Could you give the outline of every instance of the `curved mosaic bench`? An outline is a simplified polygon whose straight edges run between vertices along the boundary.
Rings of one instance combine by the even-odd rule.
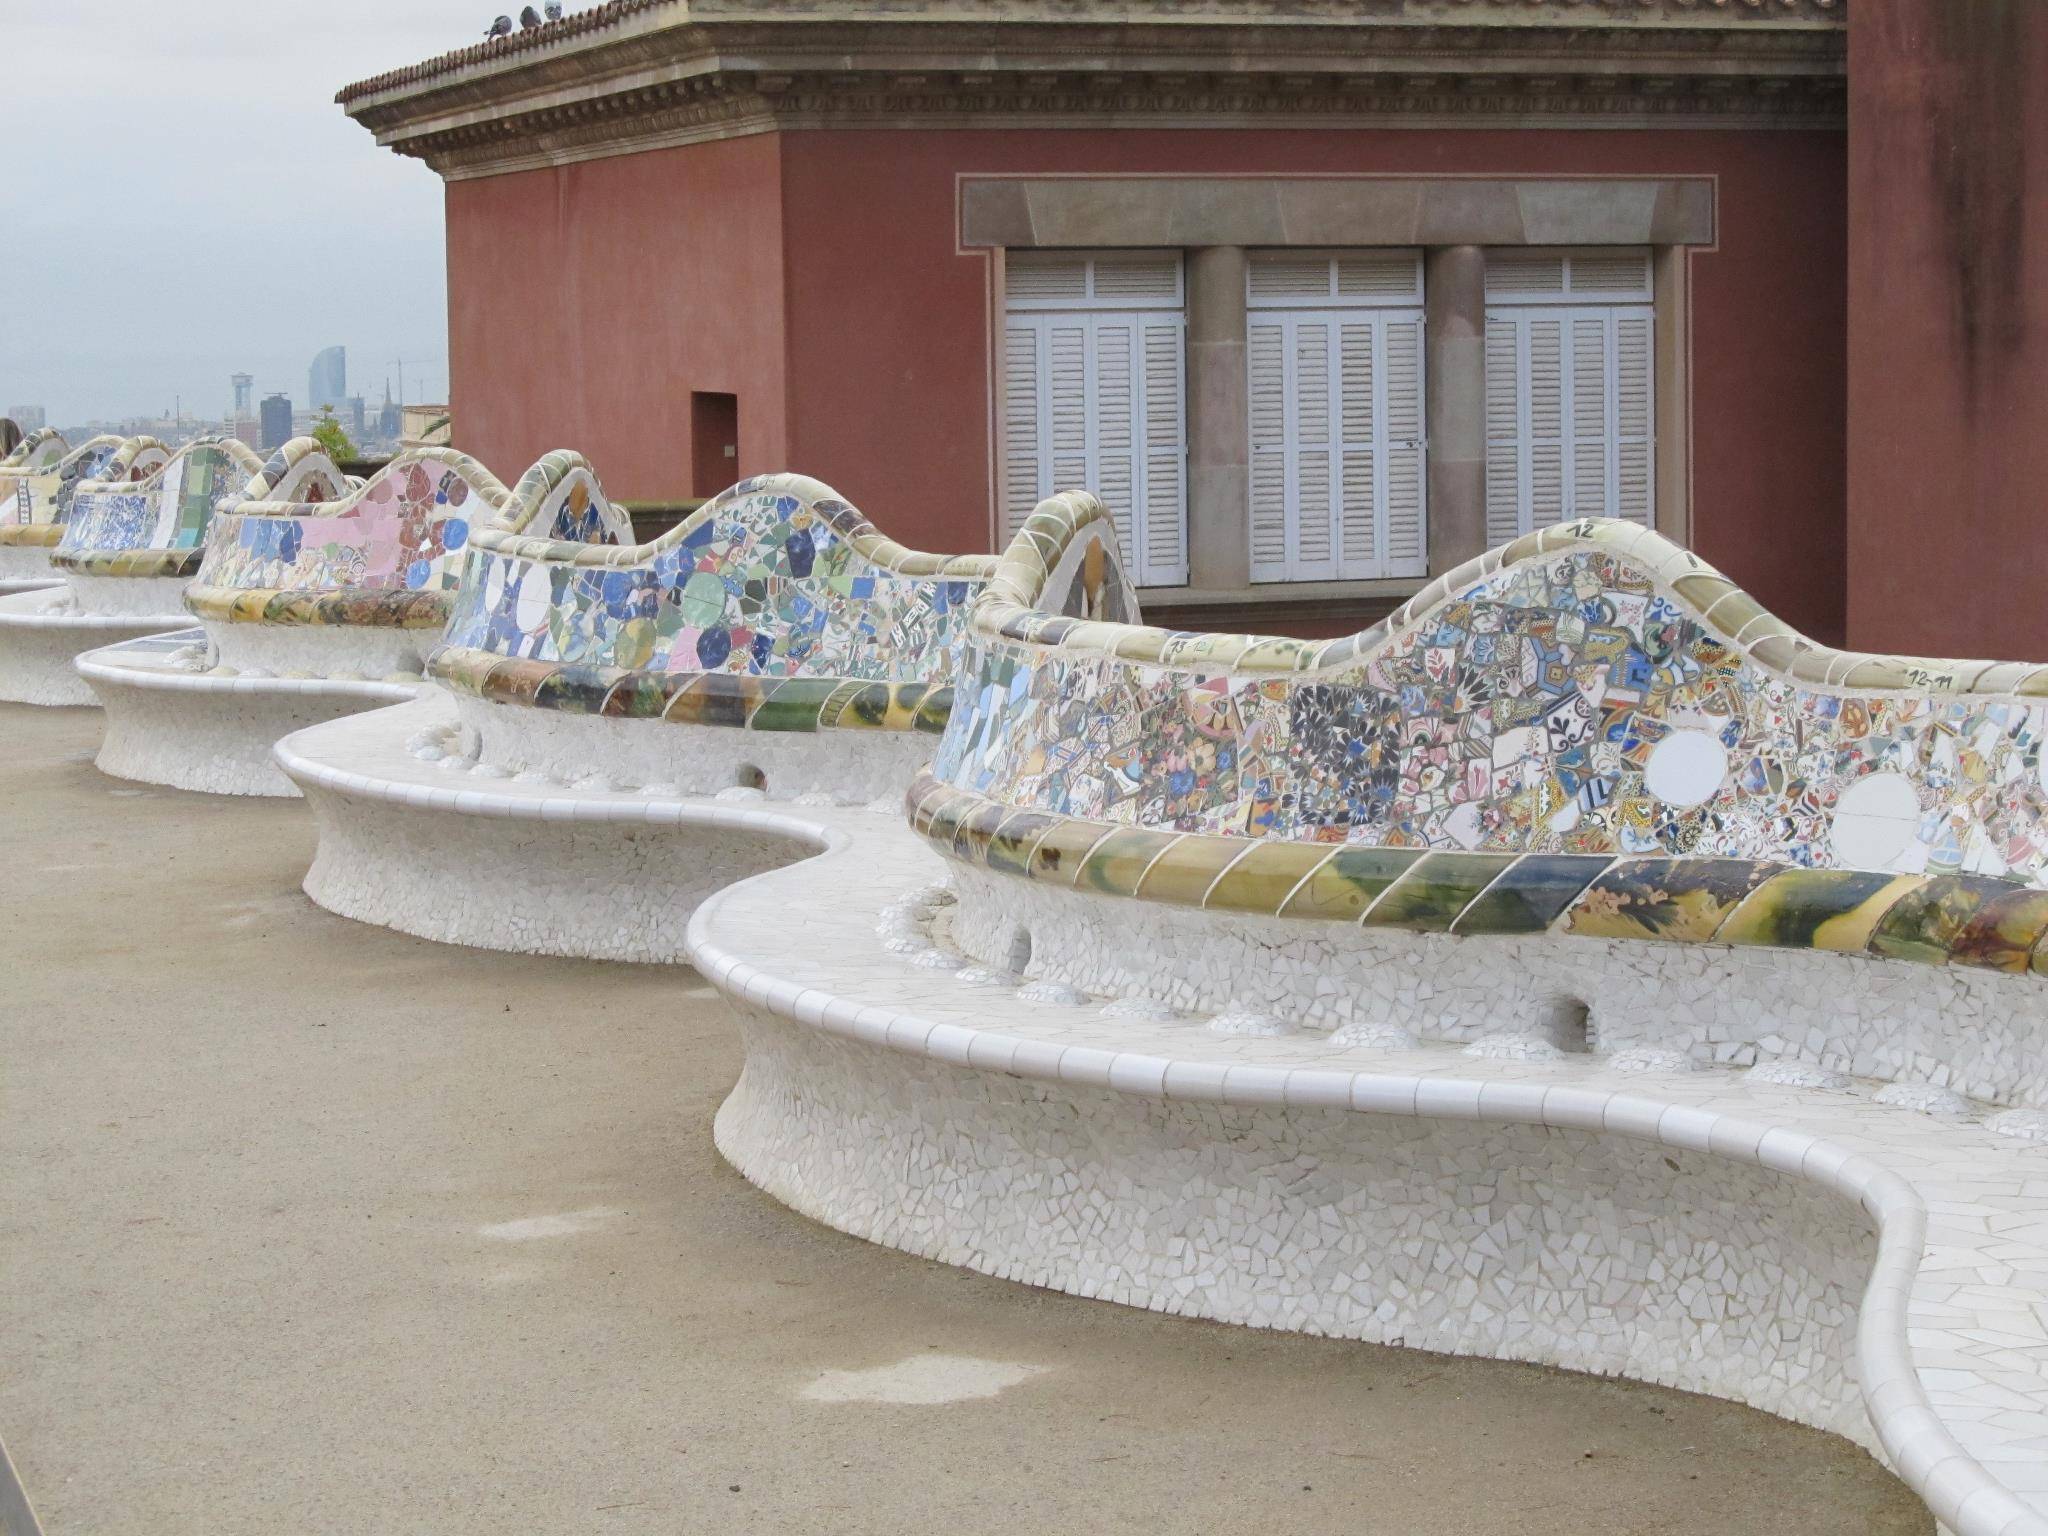
[[[65,583],[61,589],[31,590],[0,598],[0,699],[44,705],[92,704],[95,698],[73,663],[81,652],[118,640],[166,631],[185,623],[177,598],[198,557],[197,543],[216,500],[236,492],[261,465],[246,447],[233,439],[202,437],[171,453],[151,438],[128,439],[97,477],[77,480],[62,522],[16,530],[49,550],[50,569]]]
[[[16,470],[28,466],[42,468],[56,463],[69,451],[66,441],[56,428],[42,427],[22,436],[13,447],[0,457],[0,471]]]
[[[1640,529],[1588,522],[1543,531],[1443,579],[1372,632],[1332,643],[1170,633],[1050,612],[1047,576],[1104,518],[1089,500],[1041,506],[978,602],[941,751],[908,796],[914,840],[847,825],[818,860],[754,876],[697,907],[689,957],[736,1005],[748,1060],[716,1123],[719,1147],[747,1177],[812,1217],[879,1242],[1022,1281],[1177,1313],[1615,1373],[1730,1397],[1849,1436],[1886,1457],[1952,1532],[2048,1534],[2048,1112],[2036,939],[2039,721],[2048,723],[2048,670],[1835,654],[1798,638],[1710,569]],[[1913,788],[1915,814],[1890,804],[1892,772]]]
[[[99,435],[72,449],[54,429],[44,428],[26,438],[0,466],[0,594],[61,585],[61,576],[49,561],[80,484],[110,476],[132,480],[145,479],[169,458],[169,450],[156,438]],[[118,455],[122,468],[113,468]]]
[[[793,855],[783,840],[736,829],[718,801],[801,801],[803,815],[899,795],[941,729],[969,596],[995,569],[992,556],[948,557],[906,551],[821,483],[781,474],[738,484],[649,545],[606,548],[509,527],[474,534],[454,611],[428,669],[446,691],[418,706],[305,731],[280,743],[278,760],[314,804],[321,844],[305,887],[316,901],[342,914],[454,943],[594,957],[669,960],[681,954],[683,916],[700,895]]]
[[[588,466],[575,454],[550,454],[510,493],[483,464],[450,448],[408,450],[347,494],[301,503],[272,485],[293,476],[319,490],[339,478],[312,439],[299,439],[280,450],[240,503],[215,515],[185,605],[202,623],[196,642],[141,639],[89,654],[78,662],[108,713],[99,767],[118,776],[218,793],[297,794],[271,755],[276,740],[294,730],[353,712],[411,699],[420,687],[424,660],[448,618],[471,530],[489,525],[550,527],[560,536],[617,540],[631,525],[609,505]],[[324,473],[308,471],[315,456]]]

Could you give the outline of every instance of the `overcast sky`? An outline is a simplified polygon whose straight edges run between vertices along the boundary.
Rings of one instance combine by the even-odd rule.
[[[231,406],[230,373],[252,372],[260,395],[282,390],[303,407],[311,356],[330,343],[348,347],[349,388],[378,403],[394,358],[405,358],[406,399],[447,399],[442,183],[428,168],[381,148],[332,101],[340,85],[480,40],[501,0],[0,0],[0,142],[7,162],[0,186],[0,412],[15,403],[44,404],[54,425],[159,412],[181,397],[186,411],[218,417]]]

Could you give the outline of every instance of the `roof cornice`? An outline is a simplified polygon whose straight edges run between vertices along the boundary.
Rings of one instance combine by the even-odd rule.
[[[741,4],[739,0],[613,0],[598,10],[351,86],[337,99],[390,149],[420,158],[453,179],[779,128],[977,126],[1493,126],[1535,118],[1560,126],[1840,126],[1843,118],[1844,0],[1369,0],[1197,0],[1130,20],[1049,0],[1006,0],[999,20],[984,0],[887,9],[873,3]]]

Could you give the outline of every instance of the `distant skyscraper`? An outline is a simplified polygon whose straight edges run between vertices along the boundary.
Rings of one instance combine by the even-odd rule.
[[[351,436],[359,443],[365,435],[366,423],[366,402],[361,395],[350,396],[346,403],[348,427]]]
[[[13,405],[4,413],[19,426],[24,434],[30,433],[40,429],[46,425],[46,415],[44,407],[37,405]]]
[[[241,418],[249,416],[253,405],[253,376],[245,373],[236,373],[231,376],[234,394],[234,417]]]
[[[341,409],[347,397],[345,346],[332,346],[320,352],[313,360],[309,373],[309,408],[316,412],[326,408]]]
[[[283,445],[292,436],[293,410],[289,397],[280,393],[265,398],[261,405],[262,451],[267,452]]]

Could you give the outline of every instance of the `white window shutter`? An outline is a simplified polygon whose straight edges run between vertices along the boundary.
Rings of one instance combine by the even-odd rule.
[[[1248,357],[1251,428],[1250,509],[1251,573],[1253,581],[1281,581],[1289,576],[1289,545],[1287,525],[1288,464],[1285,356],[1289,341],[1285,323],[1279,319],[1253,323],[1248,326]]]
[[[1361,305],[1312,311],[1295,308],[1254,309],[1249,326],[1249,381],[1251,425],[1251,564],[1253,581],[1323,581],[1426,573],[1426,452],[1423,397],[1423,319],[1418,311]]]
[[[1039,327],[1011,320],[1005,327],[1005,346],[1003,415],[1004,543],[1008,544],[1041,498],[1040,380],[1042,363]]]
[[[1135,326],[1127,319],[1101,316],[1092,327],[1093,405],[1089,423],[1095,434],[1092,456],[1095,471],[1082,482],[1093,489],[1113,514],[1122,551],[1136,563],[1139,549],[1132,510],[1137,484],[1136,382],[1132,362]]]
[[[1419,251],[1362,251],[1338,258],[1333,263],[1335,272],[1334,293],[1338,299],[1369,303],[1377,302],[1419,305],[1423,300],[1422,261]]]
[[[1247,271],[1247,302],[1253,307],[1295,307],[1315,309],[1420,305],[1423,296],[1421,252],[1413,249],[1370,249],[1331,255],[1289,250],[1252,252]]]
[[[1649,312],[1622,311],[1614,319],[1615,346],[1616,412],[1614,435],[1616,446],[1615,490],[1612,500],[1616,515],[1646,526],[1652,522],[1654,499],[1654,320]]]
[[[1005,335],[1002,465],[1005,477],[1005,520],[1012,533],[1040,499],[1062,490],[1095,491],[1111,512],[1132,576],[1140,585],[1180,585],[1187,580],[1184,336],[1179,256],[1138,252],[1088,256],[1069,253],[1017,253],[1011,260]]]
[[[1523,357],[1526,422],[1524,429],[1528,467],[1523,487],[1524,531],[1564,521],[1567,497],[1566,466],[1568,420],[1566,413],[1566,321],[1560,312],[1531,315],[1524,327],[1525,348]]]
[[[1528,250],[1488,250],[1485,256],[1485,291],[1488,298],[1526,299],[1533,297],[1562,296],[1566,293],[1565,258],[1559,253]]]
[[[1486,486],[1486,525],[1488,547],[1497,547],[1512,541],[1524,531],[1522,487],[1526,464],[1526,443],[1522,423],[1522,407],[1526,392],[1520,345],[1523,324],[1512,315],[1488,314],[1485,330]]]
[[[1297,580],[1331,579],[1336,575],[1333,460],[1337,446],[1332,436],[1333,325],[1325,319],[1302,319],[1295,321],[1289,401],[1294,415],[1293,431],[1295,508],[1292,523],[1293,572]]]
[[[1489,308],[1486,337],[1487,407],[1487,529],[1492,546],[1568,517],[1612,516],[1650,525],[1655,518],[1654,315],[1645,303],[1603,305],[1513,305]]]
[[[1021,302],[1077,302],[1085,299],[1087,292],[1087,264],[1085,259],[1058,252],[1019,251],[1010,253],[1005,263],[1005,287],[1008,301],[1013,304]]]
[[[1148,319],[1140,326],[1143,415],[1143,450],[1142,567],[1138,580],[1144,585],[1183,585],[1187,582],[1186,495],[1185,327],[1178,316],[1168,320]]]
[[[1611,516],[1608,492],[1610,483],[1609,458],[1612,440],[1608,430],[1611,402],[1609,387],[1610,316],[1597,311],[1571,311],[1568,323],[1569,371],[1569,449],[1570,487],[1565,510],[1568,516]]]
[[[1180,259],[1171,253],[1133,253],[1119,252],[1090,259],[1090,297],[1105,305],[1141,300],[1176,303],[1180,296]]]
[[[1568,260],[1569,291],[1575,302],[1596,297],[1645,300],[1651,296],[1651,266],[1649,253],[1643,249],[1574,254]]]
[[[1382,543],[1378,509],[1382,499],[1377,435],[1380,391],[1380,363],[1377,357],[1378,328],[1369,318],[1340,324],[1336,399],[1340,436],[1339,554],[1336,575],[1359,578],[1378,574]]]
[[[1424,418],[1424,327],[1420,317],[1388,320],[1383,324],[1384,348],[1384,488],[1385,526],[1379,545],[1380,573],[1390,577],[1421,576],[1427,574],[1426,523],[1426,426]]]
[[[1088,326],[1084,320],[1061,317],[1047,325],[1046,406],[1049,446],[1045,494],[1086,488],[1092,477],[1088,454],[1090,403],[1088,397]]]

